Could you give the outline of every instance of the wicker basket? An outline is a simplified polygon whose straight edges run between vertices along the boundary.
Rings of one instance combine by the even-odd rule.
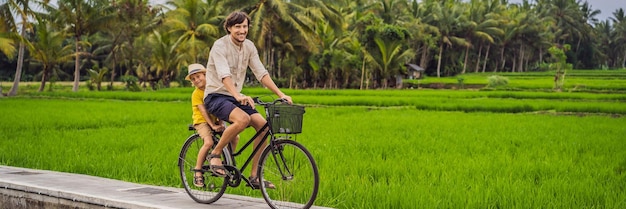
[[[304,106],[297,105],[281,104],[275,104],[268,107],[267,111],[269,112],[269,123],[271,124],[273,133],[297,134],[302,132],[302,128],[303,114],[305,113]]]

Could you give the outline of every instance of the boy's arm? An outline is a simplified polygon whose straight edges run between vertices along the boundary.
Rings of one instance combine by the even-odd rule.
[[[211,128],[215,131],[223,131],[223,125],[219,125],[217,122],[220,120],[215,116],[213,115],[208,113],[205,108],[204,104],[197,105],[197,106],[200,112]]]

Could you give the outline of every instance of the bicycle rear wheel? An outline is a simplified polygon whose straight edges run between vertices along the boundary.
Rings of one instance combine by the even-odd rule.
[[[227,187],[227,182],[225,178],[212,175],[212,174],[208,168],[208,161],[205,160],[203,164],[204,175],[204,187],[196,187],[193,183],[195,173],[194,169],[197,159],[198,154],[204,142],[198,134],[194,134],[187,139],[182,148],[179,157],[178,163],[181,180],[184,187],[189,196],[196,202],[207,204],[217,201],[224,193]],[[224,156],[229,153],[226,150],[222,155],[222,159],[225,159]]]
[[[261,190],[265,200],[273,208],[308,208],[312,206],[317,196],[319,184],[319,176],[316,164],[310,152],[303,145],[291,140],[282,140],[274,142],[274,146],[268,146],[261,155],[259,172],[260,180],[273,182],[275,189],[266,188],[265,184],[261,184]]]

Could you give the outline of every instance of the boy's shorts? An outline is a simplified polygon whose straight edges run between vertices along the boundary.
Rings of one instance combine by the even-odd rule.
[[[206,110],[220,119],[227,122],[231,123],[229,116],[232,111],[236,108],[240,108],[249,115],[255,114],[259,112],[250,106],[241,104],[232,96],[225,95],[221,94],[214,93],[208,95],[204,98],[204,102]]]
[[[194,127],[203,140],[212,140],[211,128],[210,127],[208,123],[204,122],[203,123],[195,124],[194,123]]]

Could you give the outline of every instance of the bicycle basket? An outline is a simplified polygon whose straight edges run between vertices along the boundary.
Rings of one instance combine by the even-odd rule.
[[[303,115],[305,111],[303,106],[298,105],[280,104],[275,104],[270,106],[269,106],[267,110],[269,114],[269,121],[271,125],[273,133],[297,134],[302,132],[302,125]]]

